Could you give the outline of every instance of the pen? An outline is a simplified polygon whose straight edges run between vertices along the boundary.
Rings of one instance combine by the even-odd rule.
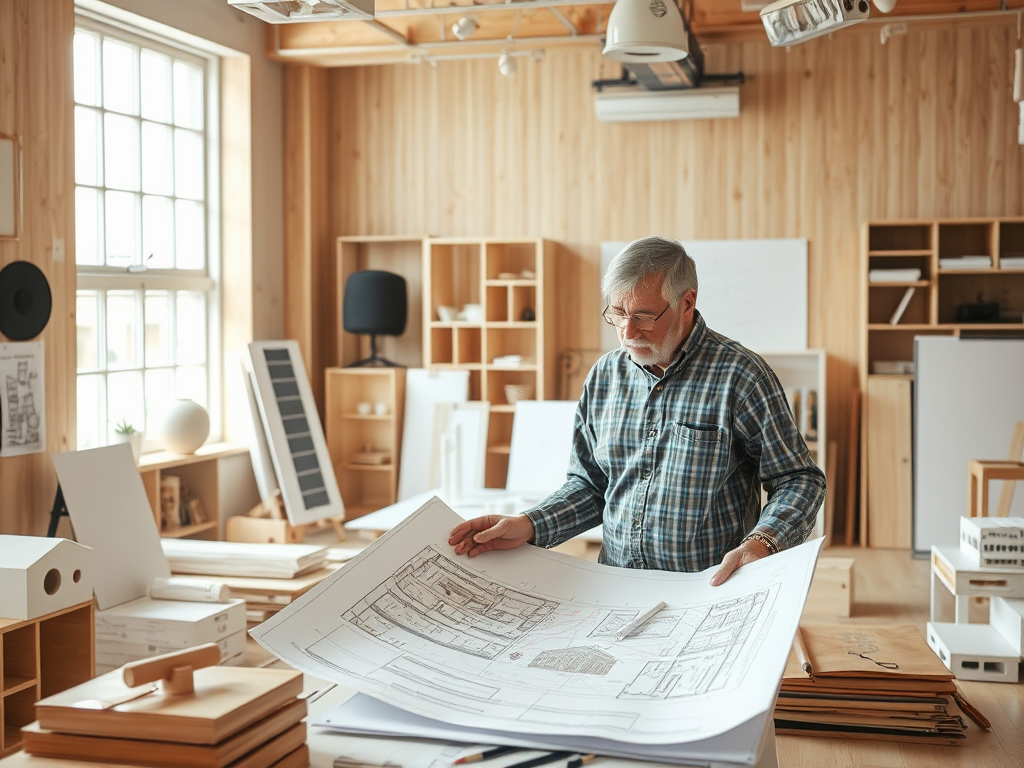
[[[812,668],[799,626],[798,626],[795,633],[793,646],[802,670],[811,677],[812,675]]]
[[[596,758],[596,755],[590,754],[582,755],[569,761],[566,768],[578,768],[591,762]]]
[[[665,602],[659,602],[656,606],[643,613],[620,629],[616,634],[615,639],[622,640],[630,635],[666,607]]]
[[[526,748],[509,746],[500,746],[489,748],[477,753],[465,756],[453,761],[453,765],[475,762],[488,759],[513,752],[521,751]]]
[[[515,763],[505,768],[534,768],[537,766],[546,765],[553,762],[573,756],[579,753],[568,751],[555,751],[538,757]]]

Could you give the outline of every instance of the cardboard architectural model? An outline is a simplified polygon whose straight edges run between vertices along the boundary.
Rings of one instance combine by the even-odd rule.
[[[93,586],[93,552],[91,548],[68,540],[28,536],[0,535],[0,617],[21,620],[30,620],[92,599]]]

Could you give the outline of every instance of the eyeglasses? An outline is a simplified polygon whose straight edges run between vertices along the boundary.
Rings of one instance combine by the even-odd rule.
[[[626,315],[621,313],[610,311],[610,305],[606,306],[602,313],[604,318],[607,323],[619,329],[625,328],[628,322],[632,321],[636,329],[642,331],[649,331],[653,329],[656,323],[665,313],[671,305],[670,301],[658,316],[643,313],[632,315]]]

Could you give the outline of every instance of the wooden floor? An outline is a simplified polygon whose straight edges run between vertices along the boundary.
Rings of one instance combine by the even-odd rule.
[[[846,766],[867,768],[1024,768],[1024,684],[1011,685],[995,683],[959,682],[962,692],[993,724],[987,733],[970,721],[965,743],[958,747],[922,746],[865,740],[788,736],[777,736],[777,745],[780,768],[828,768]],[[822,553],[825,557],[854,557],[854,606],[849,619],[805,614],[801,623],[914,624],[923,634],[929,617],[930,569],[928,559],[913,559],[908,552],[851,548],[829,548]],[[987,616],[987,601],[979,601],[971,606],[971,621],[985,621]],[[942,621],[952,621],[953,598],[944,593]]]

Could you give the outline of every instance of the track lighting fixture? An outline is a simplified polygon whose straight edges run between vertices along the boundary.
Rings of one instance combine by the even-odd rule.
[[[471,16],[462,16],[452,25],[451,29],[456,38],[460,40],[465,40],[474,34],[479,27],[477,21]]]
[[[514,58],[507,52],[503,52],[498,59],[498,68],[502,75],[509,77],[515,74],[517,70],[517,64]]]

